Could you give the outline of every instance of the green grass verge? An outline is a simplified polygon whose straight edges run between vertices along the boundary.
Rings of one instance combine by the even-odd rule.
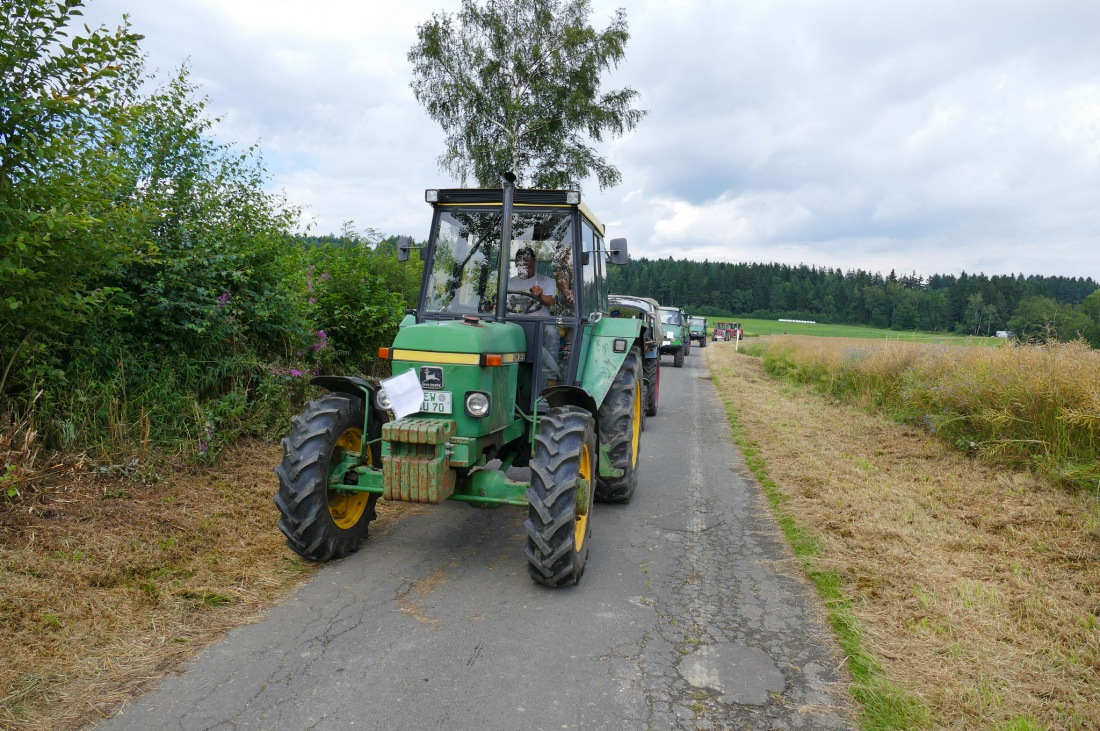
[[[813,324],[764,320],[746,319],[741,321],[747,339],[759,336],[782,334],[873,339],[891,339],[918,342],[966,342],[996,345],[1004,344],[1006,339],[987,337],[966,337],[947,332],[902,331],[861,326],[817,323]]]
[[[838,572],[819,569],[814,559],[820,552],[820,543],[813,533],[798,523],[783,506],[788,499],[768,475],[767,464],[758,445],[750,438],[740,422],[735,406],[723,396],[723,401],[735,442],[741,450],[747,466],[761,484],[778,522],[796,557],[800,560],[807,575],[814,583],[823,601],[829,622],[848,659],[853,682],[850,692],[861,708],[859,723],[864,731],[898,731],[933,727],[930,711],[920,698],[896,686],[884,674],[878,661],[865,649],[860,625],[852,610],[852,603],[843,592],[844,583]],[[717,374],[712,371],[711,376],[717,380]]]

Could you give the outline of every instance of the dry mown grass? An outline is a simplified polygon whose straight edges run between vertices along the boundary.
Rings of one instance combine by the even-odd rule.
[[[80,474],[49,490],[0,504],[0,691],[0,729],[46,731],[71,729],[112,714],[145,683],[165,673],[232,628],[253,621],[312,571],[288,549],[276,527],[274,466],[282,456],[280,446],[252,443],[229,449],[218,467],[190,469],[148,486],[139,481]]]
[[[736,411],[747,438],[759,446],[770,476],[787,499],[782,509],[820,538],[822,550],[813,562],[842,576],[864,634],[864,645],[880,660],[889,679],[923,698],[938,728],[1100,728],[1100,511],[1097,495],[1056,488],[1027,473],[995,468],[967,457],[921,430],[873,416],[807,389],[775,381],[765,374],[759,359],[735,355],[730,347],[706,351],[720,390]]]

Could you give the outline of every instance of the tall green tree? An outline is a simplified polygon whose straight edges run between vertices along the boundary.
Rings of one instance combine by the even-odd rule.
[[[0,394],[16,362],[35,362],[40,371],[34,378],[60,373],[47,356],[50,343],[64,338],[73,324],[86,316],[92,303],[104,296],[104,292],[88,288],[82,274],[109,266],[121,255],[119,249],[100,235],[111,213],[102,203],[105,191],[117,181],[119,166],[109,142],[118,134],[120,108],[116,103],[126,71],[138,62],[138,36],[124,23],[113,32],[103,28],[72,34],[67,29],[81,14],[82,0],[0,0]]]
[[[610,24],[601,32],[589,26],[590,1],[584,0],[465,0],[457,15],[433,14],[431,20],[418,27],[418,41],[407,54],[415,69],[411,86],[418,100],[446,132],[446,147],[439,159],[440,167],[464,181],[473,178],[480,186],[497,186],[503,173],[513,171],[523,186],[558,188],[577,186],[587,176],[594,174],[601,189],[619,184],[622,174],[592,146],[606,135],[619,136],[635,127],[646,112],[632,106],[639,94],[629,87],[601,93],[600,77],[623,61],[628,34],[624,9],[617,10]]]

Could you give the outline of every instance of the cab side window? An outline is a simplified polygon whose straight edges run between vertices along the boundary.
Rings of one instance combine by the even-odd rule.
[[[598,251],[600,239],[587,221],[582,221],[582,276],[581,287],[584,313],[589,316],[595,312],[607,312],[607,292],[601,285],[602,259]]]

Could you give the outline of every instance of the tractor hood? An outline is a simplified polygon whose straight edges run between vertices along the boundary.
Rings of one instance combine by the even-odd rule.
[[[523,329],[518,324],[480,321],[474,324],[458,320],[424,322],[405,326],[400,329],[393,343],[393,349],[436,352],[481,354],[486,353],[524,353],[527,347]]]

